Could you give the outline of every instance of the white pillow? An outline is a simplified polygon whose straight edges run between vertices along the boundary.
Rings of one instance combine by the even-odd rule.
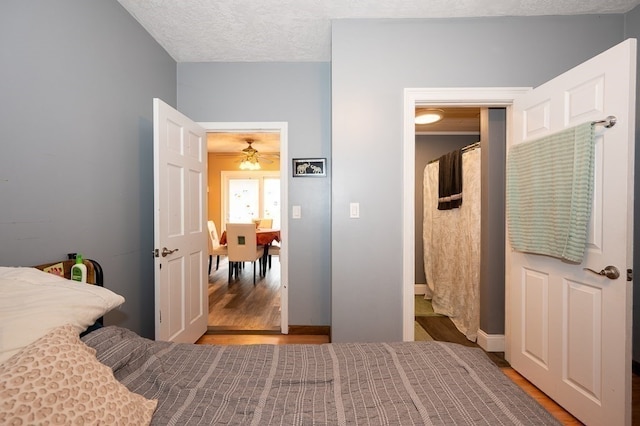
[[[89,284],[76,282],[32,268],[0,267],[0,363],[6,360],[23,348],[41,337],[54,328],[70,323],[81,333],[103,315],[124,303],[124,298],[105,288]]]

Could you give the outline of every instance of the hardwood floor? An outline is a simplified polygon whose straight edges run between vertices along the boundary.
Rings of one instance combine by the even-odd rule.
[[[500,352],[491,352],[486,354],[510,379],[536,400],[543,406],[557,419],[564,425],[582,425],[578,420],[511,368],[509,364],[504,358],[504,353]],[[477,344],[468,340],[455,326],[448,317],[436,315],[428,315],[424,316],[416,316],[416,321],[428,334],[433,340],[451,342],[457,343],[465,346],[481,348]]]
[[[329,335],[296,335],[290,334],[286,335],[278,334],[251,334],[247,332],[243,334],[204,334],[195,344],[241,345],[260,344],[273,344],[277,345],[288,344],[318,344],[329,343]]]
[[[266,277],[261,277],[257,265],[256,274],[256,285],[253,284],[253,265],[248,261],[238,278],[233,278],[229,285],[228,280],[228,263],[226,258],[220,260],[219,270],[215,271],[215,257],[213,261],[212,273],[209,277],[209,311],[208,328],[209,332],[221,332],[251,330],[279,332],[280,328],[280,265],[278,256],[272,256],[272,268],[267,268]]]
[[[489,358],[513,381],[541,404],[564,425],[583,425],[580,421],[574,417],[513,369],[504,358],[504,353],[488,353]],[[455,342],[467,346],[479,347],[477,344],[470,341],[461,333],[456,328],[450,320],[446,317],[429,316],[428,319],[416,317],[416,321],[421,325],[434,340]],[[640,375],[632,374],[632,425],[640,425]]]

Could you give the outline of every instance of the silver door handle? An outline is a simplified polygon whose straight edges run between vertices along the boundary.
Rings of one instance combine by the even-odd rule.
[[[165,247],[164,246],[161,253],[162,257],[166,257],[166,256],[175,252],[179,250],[177,248],[172,250],[170,250]]]
[[[584,270],[592,272],[598,275],[604,276],[608,278],[613,280],[619,278],[620,274],[619,270],[614,266],[608,265],[610,266],[607,266],[599,272],[589,268],[583,268]]]

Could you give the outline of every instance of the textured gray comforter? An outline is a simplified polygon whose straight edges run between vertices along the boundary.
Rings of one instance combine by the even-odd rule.
[[[469,425],[558,424],[544,409],[507,378],[480,349],[439,342],[326,344],[322,345],[270,345],[230,346],[175,344],[147,340],[126,329],[106,326],[84,337],[83,342],[97,350],[98,359],[113,369],[115,377],[132,391],[159,402],[151,424],[196,425],[202,424],[283,425],[340,425],[347,424],[370,425]]]

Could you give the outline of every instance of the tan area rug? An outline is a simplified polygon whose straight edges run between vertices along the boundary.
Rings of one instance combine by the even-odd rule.
[[[417,320],[419,316],[420,317],[437,316],[441,316],[434,312],[430,300],[425,300],[423,295],[415,295],[415,313],[416,321],[414,321],[414,341],[430,341],[434,340],[433,338]]]
[[[415,309],[415,313],[414,313],[416,317],[421,316],[442,316],[434,312],[431,302],[431,300],[426,300],[423,295],[415,295],[414,302]]]
[[[414,341],[432,341],[434,340],[417,321],[414,321]]]

